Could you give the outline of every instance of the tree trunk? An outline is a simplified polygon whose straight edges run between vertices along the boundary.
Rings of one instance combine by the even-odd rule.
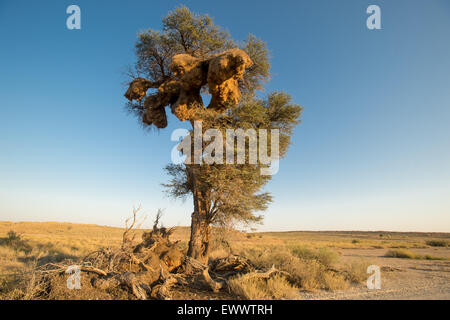
[[[208,261],[209,251],[210,231],[209,210],[209,202],[198,190],[194,194],[194,211],[191,217],[191,234],[189,244],[188,252],[188,256],[195,259],[204,264],[207,265]]]
[[[211,222],[209,217],[210,207],[210,201],[207,192],[201,188],[205,186],[199,180],[199,168],[194,165],[186,165],[187,172],[189,181],[191,181],[191,185],[194,204],[194,211],[191,216],[191,233],[187,256],[197,260],[203,264],[207,265],[209,253],[210,229],[210,224]]]
[[[202,167],[194,164],[186,164],[188,179],[191,183],[194,205],[194,211],[191,216],[191,232],[187,255],[205,265],[208,265],[210,234],[210,216],[209,218],[211,203],[209,193],[205,188],[206,184],[201,182],[201,173]],[[195,131],[195,124],[193,120],[191,120],[192,127]],[[205,146],[205,142],[202,139],[202,151]],[[195,146],[193,141],[192,149],[195,153]],[[201,134],[203,134],[205,128],[201,127]]]

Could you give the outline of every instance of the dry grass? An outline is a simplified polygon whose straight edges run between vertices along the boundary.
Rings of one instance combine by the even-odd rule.
[[[296,246],[290,246],[290,249],[293,255],[301,259],[306,260],[316,260],[323,265],[327,267],[331,267],[333,265],[339,260],[339,254],[334,251],[330,249],[325,247],[317,249],[311,249],[307,247],[298,245]]]
[[[273,265],[277,268],[289,274],[289,279],[293,285],[297,286],[304,290],[317,290],[321,289],[330,290],[346,289],[349,285],[349,281],[346,279],[345,274],[330,270],[332,263],[337,262],[337,254],[328,249],[315,251],[295,248],[291,250],[285,246],[271,246],[260,247],[262,246],[248,249],[244,249],[240,254],[248,258],[257,268],[266,269]]]
[[[367,269],[370,264],[369,262],[363,259],[359,259],[361,260],[355,260],[346,265],[345,272],[346,270],[347,278],[353,283],[360,283],[364,282],[367,278],[368,277],[367,273]]]
[[[390,249],[392,250],[387,251],[385,255],[385,257],[399,258],[410,259],[415,259],[436,260],[446,260],[446,258],[442,257],[435,256],[427,254],[425,255],[421,255],[411,251],[403,249],[394,249],[396,250]]]
[[[290,244],[295,245],[300,243],[305,246],[312,248],[324,248],[322,247],[345,249],[359,249],[382,248],[428,248],[425,242],[431,238],[440,241],[444,240],[449,241],[449,233],[443,233],[395,232],[386,232],[382,231],[372,232],[346,231],[324,231],[320,232],[304,231],[293,231],[291,232],[271,232],[255,234],[254,241],[256,241],[256,235],[263,235],[265,242],[282,242],[288,245]]]
[[[293,299],[297,298],[299,293],[298,289],[287,281],[285,277],[277,275],[267,279],[260,279],[254,278],[246,279],[245,276],[239,276],[229,281],[229,285],[232,292],[236,295],[244,299],[253,300],[265,300],[274,299],[278,300],[283,299]]]

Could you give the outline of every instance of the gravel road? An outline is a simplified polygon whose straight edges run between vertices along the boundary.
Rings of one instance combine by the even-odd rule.
[[[381,289],[377,290],[368,290],[365,284],[356,285],[349,289],[344,291],[328,292],[319,292],[313,293],[301,292],[300,299],[342,299],[346,300],[363,299],[363,300],[370,299],[393,300],[401,299],[450,300],[450,261],[403,259],[383,257],[387,249],[349,249],[347,250],[341,250],[342,254],[342,260],[349,261],[353,259],[362,258],[367,260],[372,264],[378,265],[381,269]],[[450,249],[446,248],[438,248],[436,249],[415,249],[412,251],[423,254],[428,253],[449,258]]]

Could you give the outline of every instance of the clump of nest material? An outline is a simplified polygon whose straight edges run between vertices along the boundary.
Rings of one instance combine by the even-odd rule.
[[[229,107],[237,104],[241,97],[239,82],[243,77],[245,70],[254,64],[245,51],[235,48],[202,59],[186,54],[173,55],[170,67],[172,75],[165,80],[153,82],[139,77],[130,82],[129,87],[124,95],[130,101],[143,101],[144,110],[142,121],[147,125],[154,125],[159,129],[167,127],[167,119],[165,107],[169,105],[172,112],[180,121],[195,120],[197,112],[204,108],[201,93],[202,88],[207,86],[212,98],[207,108],[223,114]],[[154,93],[147,95],[149,88],[156,89]]]
[[[131,236],[131,232],[136,223],[136,215],[139,210],[134,210],[131,226],[127,226],[123,234],[123,241],[120,248],[103,248],[88,255],[80,261],[66,260],[60,263],[50,263],[36,268],[27,291],[27,299],[132,299],[161,299],[168,300],[172,298],[172,291],[177,287],[187,291],[191,289],[217,292],[228,289],[228,279],[239,274],[245,274],[250,277],[261,277],[266,278],[279,271],[273,268],[266,272],[256,270],[248,260],[238,255],[230,255],[229,257],[216,259],[210,262],[209,267],[187,256],[176,242],[172,242],[169,238],[174,230],[158,226],[161,215],[159,211],[151,231],[142,233],[142,241],[136,244]],[[67,269],[75,267],[80,271],[80,290],[74,289],[69,289]]]

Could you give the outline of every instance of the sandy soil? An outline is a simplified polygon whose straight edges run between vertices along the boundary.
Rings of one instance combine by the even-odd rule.
[[[378,265],[381,269],[381,289],[377,290],[369,290],[365,284],[354,286],[348,290],[344,291],[311,293],[309,292],[301,292],[300,299],[342,299],[346,300],[361,299],[383,299],[391,300],[404,299],[450,299],[450,261],[402,259],[383,257],[387,249],[341,249],[342,257],[342,261],[349,261],[353,259],[363,258],[373,264]],[[414,252],[425,254],[430,254],[445,257],[449,257],[450,253],[450,249],[446,248],[438,248],[434,249],[415,249]]]

